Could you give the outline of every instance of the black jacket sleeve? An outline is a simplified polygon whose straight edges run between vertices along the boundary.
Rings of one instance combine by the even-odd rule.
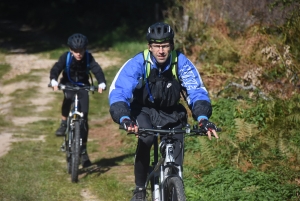
[[[58,81],[58,78],[60,74],[64,69],[66,64],[66,59],[68,52],[63,53],[61,56],[60,56],[58,60],[53,66],[50,71],[50,80],[54,79],[54,80]]]
[[[89,53],[90,59],[90,69],[91,71],[94,75],[98,82],[98,84],[103,83],[107,84],[106,83],[105,77],[102,69],[100,65],[95,61],[94,57],[90,54]]]
[[[124,116],[129,116],[130,118],[130,110],[127,104],[127,103],[121,101],[113,103],[110,107],[110,111],[109,109],[112,118],[114,122],[118,123],[119,125],[120,123],[120,118]]]
[[[199,115],[200,116],[207,116],[209,119],[212,114],[212,107],[210,102],[203,100],[199,100],[195,102],[192,110],[192,114],[194,119],[197,119]]]

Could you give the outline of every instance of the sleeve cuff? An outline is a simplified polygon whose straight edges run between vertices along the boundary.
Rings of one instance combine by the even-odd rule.
[[[199,120],[204,119],[208,120],[208,117],[204,116],[198,116],[197,121],[201,121]]]
[[[125,119],[130,119],[130,117],[128,116],[124,116],[120,118],[120,123]]]

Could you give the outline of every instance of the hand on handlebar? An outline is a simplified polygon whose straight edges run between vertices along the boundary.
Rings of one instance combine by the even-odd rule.
[[[212,133],[215,138],[219,138],[216,131],[217,131],[217,128],[215,124],[211,122],[206,119],[201,119],[199,122],[199,124],[200,128],[204,129],[207,133],[209,139],[211,140],[211,139]]]
[[[106,84],[104,83],[100,83],[98,86],[98,93],[102,93],[104,89],[105,91],[106,88]]]
[[[124,119],[121,123],[121,124],[126,131],[131,132],[138,132],[138,125],[137,127],[136,122],[130,119]]]
[[[52,87],[54,91],[57,91],[58,89],[58,82],[56,80],[52,79],[49,85],[48,86],[48,87]]]

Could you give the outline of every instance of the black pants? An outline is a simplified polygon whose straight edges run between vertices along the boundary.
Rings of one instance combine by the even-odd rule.
[[[89,96],[88,91],[84,90],[81,90],[77,92],[78,94],[79,105],[78,106],[78,110],[84,114],[84,120],[81,124],[81,132],[82,142],[85,143],[87,142],[88,134],[88,130],[89,130],[88,125],[88,121],[89,101]],[[62,116],[68,117],[69,115],[71,105],[74,99],[75,93],[76,92],[72,91],[64,90],[63,93],[64,93],[64,97],[61,110],[62,112]]]
[[[145,184],[147,178],[149,163],[150,165],[150,154],[151,148],[153,144],[154,136],[149,136],[145,137],[140,137],[137,144],[135,160],[134,168],[135,180],[136,186],[143,187]],[[144,107],[140,108],[133,108],[132,114],[136,119],[139,127],[148,128],[152,128],[155,126],[161,126],[159,125],[155,125],[155,122],[161,122],[161,120],[155,121],[153,120],[153,116],[152,114],[153,108],[149,111],[150,108]],[[170,118],[172,123],[167,123],[161,128],[182,128],[183,124],[187,121],[186,116],[186,112],[185,108],[181,105],[180,105],[175,109],[175,113],[180,113],[181,117],[175,123],[174,118]],[[175,163],[178,165],[182,165],[183,161],[183,150],[184,152],[183,143],[183,135],[178,134],[174,136],[178,140],[175,146],[174,154],[175,158]],[[164,119],[165,123],[167,119]],[[157,112],[155,115],[157,116]],[[181,114],[185,113],[185,115]],[[164,114],[164,118],[166,117]]]

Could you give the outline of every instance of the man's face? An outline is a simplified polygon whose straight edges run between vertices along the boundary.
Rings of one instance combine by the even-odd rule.
[[[157,60],[158,64],[164,64],[168,58],[171,52],[172,48],[172,44],[171,44],[168,42],[164,43],[152,43],[148,45],[149,50],[151,51],[156,60]]]
[[[83,58],[85,51],[85,49],[70,49],[70,51],[73,55],[76,60],[81,60]]]

